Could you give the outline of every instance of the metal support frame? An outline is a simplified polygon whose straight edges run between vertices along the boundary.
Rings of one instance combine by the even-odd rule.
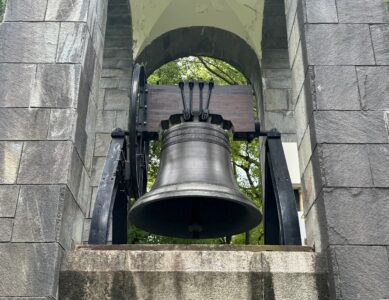
[[[129,132],[117,129],[112,132],[112,139],[107,156],[98,190],[90,229],[89,244],[106,244],[109,239],[109,230],[112,223],[112,244],[127,244],[127,230],[128,198],[133,196],[136,200],[145,193],[147,180],[147,167],[148,141],[157,137],[149,134],[145,129],[147,117],[147,87],[145,71],[143,66],[135,65],[134,70],[130,100]],[[255,123],[255,133],[248,134],[246,138],[249,142],[255,137],[266,136],[265,145],[266,150],[265,165],[265,179],[263,208],[264,222],[265,244],[282,245],[301,245],[299,224],[294,194],[282,146],[280,133],[275,130],[268,132],[261,132],[259,122]],[[232,128],[231,122],[225,122],[228,126],[224,129]],[[207,100],[207,109],[213,82]],[[223,116],[211,115],[218,120]]]
[[[282,145],[280,133],[275,130],[262,134],[266,136],[265,145],[265,178],[263,210],[264,218],[264,224],[265,244],[270,245],[301,245],[301,240],[298,216],[296,202]]]
[[[92,218],[89,239],[89,244],[106,244],[109,239],[109,234],[110,224],[112,224],[112,244],[118,244],[127,243],[127,214],[128,192],[126,188],[124,177],[124,171],[126,146],[125,139],[126,132],[119,130],[112,132],[112,140],[109,148],[97,194],[95,205]]]

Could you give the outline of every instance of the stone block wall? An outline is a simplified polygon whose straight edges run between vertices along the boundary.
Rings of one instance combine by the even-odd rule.
[[[33,1],[8,0],[3,22],[0,26],[0,297],[37,297],[56,298],[59,264],[64,250],[71,249],[82,240],[84,218],[89,214],[91,191],[92,158],[95,135],[94,122],[96,114],[103,41],[105,25],[106,1],[37,0]]]
[[[306,225],[309,244],[327,254],[332,275],[332,297],[338,299],[383,299],[389,297],[388,223],[389,207],[389,140],[386,122],[389,106],[388,86],[389,18],[386,0],[303,0],[286,0],[285,4],[290,58],[292,73],[292,96],[295,107],[296,128],[304,192]]]
[[[294,115],[294,102],[291,94],[292,88],[292,79],[289,60],[285,13],[285,6],[282,0],[265,0],[262,45],[262,58],[261,65],[263,88],[263,107],[264,111],[262,125],[264,130],[270,130],[275,128],[282,133],[282,138],[283,142],[296,142],[296,133]]]

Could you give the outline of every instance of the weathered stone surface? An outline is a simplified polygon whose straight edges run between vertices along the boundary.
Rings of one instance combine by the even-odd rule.
[[[96,134],[96,139],[95,143],[94,156],[98,157],[101,156],[105,157],[107,153],[111,140],[111,135],[109,134]]]
[[[95,142],[95,135],[91,133],[92,134],[88,134],[87,138],[86,149],[85,153],[84,164],[85,168],[89,175],[91,175],[92,162],[93,158],[93,154]]]
[[[389,23],[389,17],[387,5],[386,1],[378,0],[371,0],[367,1],[363,0],[337,0],[337,5],[339,20],[340,23]]]
[[[84,224],[82,238],[82,242],[83,244],[87,244],[89,240],[90,227],[91,223],[91,219],[89,218],[84,220]]]
[[[102,77],[100,80],[99,85],[100,88],[109,89],[120,89],[122,90],[129,89],[130,84],[129,79],[125,78],[106,78]]]
[[[328,291],[327,276],[326,271],[327,269],[324,257],[320,257],[313,259],[304,253],[280,252],[264,252],[262,260],[263,270],[265,272],[264,279],[264,299],[329,299]]]
[[[18,197],[20,187],[15,185],[0,185],[0,217],[5,218],[13,218],[15,214]]]
[[[0,242],[7,242],[11,241],[12,230],[13,226],[13,219],[11,218],[0,218]]]
[[[6,13],[4,17],[5,21],[42,21],[44,20],[47,4],[47,0],[42,0],[38,1],[34,0],[13,0],[9,1],[8,0]]]
[[[298,148],[299,150],[299,166],[301,171],[304,172],[308,164],[311,159],[312,154],[316,146],[316,142],[313,130],[311,130],[312,123],[307,128],[305,133]]]
[[[72,195],[70,191],[67,187],[63,187],[61,191],[61,195],[63,199],[63,207],[61,225],[59,236],[59,242],[64,249],[69,250],[74,249],[74,246],[82,242],[82,236],[83,228],[84,216],[75,200]]]
[[[321,166],[325,177],[326,187],[373,187],[373,183],[371,170],[369,162],[368,152],[365,145],[345,144],[325,144],[320,146],[322,149]]]
[[[338,23],[338,18],[337,13],[336,4],[335,0],[306,0],[307,19],[309,23]]]
[[[42,300],[53,299],[55,298],[41,297],[0,297],[0,299],[11,300]]]
[[[369,111],[365,112],[357,111],[318,111],[314,113],[317,143],[388,143],[388,138],[385,126],[384,116],[382,112],[376,111]]]
[[[315,92],[316,105],[318,110],[358,110],[361,108],[359,100],[358,83],[355,69],[354,67],[334,66],[317,66],[314,68],[315,76]]]
[[[48,140],[72,140],[73,136],[73,132],[75,124],[74,125],[75,119],[75,110],[71,109],[52,109],[50,116],[50,122],[48,134]]]
[[[67,179],[72,150],[72,142],[43,141],[41,142],[25,142],[19,170],[18,183],[23,184],[52,184],[67,183]]]
[[[323,173],[320,167],[320,161],[319,163],[320,155],[320,148],[317,146],[305,170],[303,170],[302,181],[302,186],[304,195],[303,200],[304,198],[304,210],[307,212],[316,200],[320,193],[322,189],[323,185]]]
[[[128,129],[128,113],[129,109],[122,111],[117,111],[116,113],[115,124],[115,128],[120,128],[126,130]]]
[[[55,61],[59,28],[59,24],[50,22],[4,22],[0,28],[1,43],[0,52],[0,62],[15,62],[38,63],[50,63]]]
[[[83,168],[83,164],[76,149],[74,148],[72,152],[71,159],[71,163],[69,172],[68,177],[68,184],[69,188],[72,193],[74,198],[77,200],[79,192],[80,186],[80,181]]]
[[[86,23],[62,23],[59,37],[58,48],[57,52],[56,61],[62,63],[82,63],[87,47],[88,35],[88,31]]]
[[[94,186],[98,186],[100,182],[103,169],[105,161],[105,157],[95,157],[94,156],[92,166],[93,164],[92,172],[91,185]]]
[[[369,28],[368,24],[308,24],[306,27],[306,35],[308,59],[310,65],[372,65],[375,63]],[[325,47],[323,47],[323,43],[325,40]]]
[[[304,24],[300,24],[300,19],[296,18],[293,24],[293,26],[289,35],[288,40],[288,50],[290,61],[290,65],[293,65],[293,63],[295,59],[298,48],[299,47],[301,42],[305,45]]]
[[[104,110],[124,110],[128,109],[129,103],[129,94],[128,90],[110,89],[106,89],[105,93],[104,104]]]
[[[48,0],[47,10],[46,15],[46,21],[87,21],[87,16],[89,4],[89,1],[79,0]]]
[[[56,241],[57,234],[59,230],[60,219],[62,214],[61,207],[63,205],[60,201],[61,197],[61,187],[53,185],[50,186],[39,185],[35,186],[22,186],[20,192],[18,204],[15,217],[15,221],[12,242],[52,242]]]
[[[373,182],[375,187],[389,187],[389,144],[385,144],[381,145],[367,145],[370,162],[372,175],[373,177]]]
[[[60,260],[61,254],[58,244],[54,243],[49,244],[37,243],[35,244],[15,243],[0,244],[0,295],[4,296],[29,297],[56,297],[56,285],[57,275],[55,275],[59,268],[58,264]]]
[[[287,49],[275,49],[265,50],[264,48],[263,53],[262,67],[263,69],[270,68],[289,68],[289,60],[288,53]]]
[[[81,65],[51,64],[46,64],[44,65],[38,65],[37,69],[36,78],[33,90],[33,96],[31,102],[31,107],[56,107],[60,108],[75,107],[76,104],[81,73]]]
[[[287,89],[291,88],[291,73],[289,69],[265,69],[263,72],[262,77],[263,75],[264,88],[269,89]]]
[[[265,110],[269,111],[288,110],[288,104],[290,95],[290,91],[287,89],[264,89],[264,94]]]
[[[288,36],[289,37],[293,25],[295,21],[304,23],[306,18],[306,5],[303,5],[302,1],[286,0],[285,3],[286,20],[286,24]]]
[[[17,174],[19,167],[20,160],[22,151],[23,143],[19,142],[10,142],[0,141],[0,184],[14,184],[16,181]]]
[[[308,76],[309,72],[308,70],[307,75],[306,74],[307,67],[306,66],[305,49],[302,48],[306,46],[300,43],[297,50],[295,59],[294,60],[292,67],[292,102],[295,103],[297,102],[297,99],[303,87],[306,76]]]
[[[305,215],[305,221],[307,241],[307,245],[313,247],[317,252],[321,252],[326,250],[328,246],[328,227],[327,225],[325,208],[323,198],[323,194],[321,193],[318,198]]]
[[[29,105],[36,69],[36,65],[20,64],[0,64],[0,107],[28,107]]]
[[[49,124],[50,110],[46,109],[17,108],[0,108],[0,139],[5,140],[41,140],[47,138],[47,129]]]
[[[111,133],[114,128],[115,120],[115,111],[104,111],[100,110],[97,112],[96,125],[96,132],[103,133]]]
[[[363,300],[384,299],[389,298],[389,265],[387,253],[385,247],[361,246],[336,246],[331,248],[331,255],[334,274],[334,280],[337,292],[337,296],[342,295],[342,299],[359,299]]]
[[[386,126],[386,127],[388,134],[388,138],[389,136],[389,111],[385,111],[387,112],[384,112],[384,118]]]
[[[303,87],[295,105],[295,111],[296,133],[298,146],[300,144],[303,137],[309,124],[312,123],[311,121],[313,114],[313,103],[311,91],[311,70],[308,70],[303,86]]]
[[[292,112],[268,112],[266,113],[265,126],[265,130],[269,130],[275,128],[277,128],[278,131],[282,133],[295,133],[295,122],[294,117]]]
[[[91,94],[85,74],[82,74],[78,98],[77,115],[77,119],[75,125],[75,144],[78,152],[82,161],[84,161],[86,149],[86,145],[88,140],[88,135],[86,131],[88,126],[91,126],[87,122],[87,117]]]
[[[96,78],[100,79],[100,67],[95,69],[96,65],[96,54],[95,50],[93,46],[92,40],[90,36],[89,35],[87,39],[84,43],[86,46],[82,61],[81,62],[83,66],[84,75],[88,84],[89,88],[92,89],[93,79]]]
[[[362,108],[366,110],[382,110],[389,109],[389,67],[357,67],[358,81],[361,98]]]
[[[389,63],[389,38],[388,40],[389,32],[389,25],[385,24],[381,24],[379,25],[374,25],[370,26],[371,33],[372,37],[374,50],[376,61],[378,65],[388,65]]]
[[[88,174],[85,169],[76,149],[74,149],[72,155],[71,165],[68,177],[68,184],[69,188],[73,195],[73,196],[80,207],[83,213],[86,215],[88,211],[89,207],[91,194],[90,179]]]
[[[385,189],[353,189],[325,189],[324,193],[325,207],[327,219],[330,244],[347,244],[370,245],[389,245],[389,224],[386,219],[389,214],[389,190]]]
[[[264,299],[263,293],[273,287],[278,299],[293,299],[287,297],[287,292],[283,289],[288,281],[295,283],[288,286],[288,291],[298,299],[327,299],[327,290],[320,288],[326,286],[326,265],[323,257],[315,253],[303,252],[252,252],[244,249],[223,251],[222,247],[218,249],[194,249],[190,251],[180,251],[180,245],[172,251],[162,249],[158,251],[158,246],[153,249],[140,251],[87,251],[79,250],[67,253],[61,270],[59,295],[63,299],[120,298],[124,296],[133,299]]]
[[[113,69],[105,68],[103,69],[102,70],[102,75],[101,73],[102,78],[123,78],[125,79],[130,78],[131,74],[130,74],[129,70],[117,69]]]

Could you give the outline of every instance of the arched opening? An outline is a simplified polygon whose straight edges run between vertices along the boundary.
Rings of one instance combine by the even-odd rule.
[[[221,60],[202,56],[190,56],[177,59],[169,62],[163,65],[148,76],[148,81],[149,87],[160,84],[165,85],[177,85],[180,80],[187,82],[191,80],[195,82],[212,80],[217,85],[247,85],[248,79],[238,70],[229,64]],[[259,140],[255,138],[252,142],[242,141],[234,141],[230,133],[231,157],[231,166],[240,190],[261,210],[262,209],[261,172],[259,152]],[[249,232],[233,236],[230,240],[225,238],[209,240],[188,240],[159,236],[140,231],[140,230],[130,225],[129,236],[129,243],[165,243],[169,244],[198,243],[219,244],[223,243],[242,244],[263,244],[263,225],[262,223]],[[149,164],[148,177],[149,189],[153,184],[159,168],[161,144],[160,140],[150,142]],[[255,97],[253,97],[253,106],[255,106]],[[256,109],[252,112],[256,114]]]
[[[149,75],[163,65],[179,58],[191,56],[203,56],[216,58],[226,62],[242,72],[252,86],[257,99],[258,116],[262,119],[262,86],[260,62],[256,53],[249,44],[240,37],[235,34],[225,30],[213,27],[196,27],[179,28],[168,32],[160,36],[154,40],[135,58],[135,62],[144,64]]]
[[[262,125],[267,129],[264,116],[266,113],[262,99],[263,90],[262,83],[266,76],[262,77],[262,70],[260,65],[261,53],[253,48],[251,43],[247,42],[244,34],[238,35],[232,32],[220,28],[205,26],[194,26],[190,27],[184,27],[168,31],[153,40],[146,46],[141,46],[141,51],[134,59],[134,63],[143,63],[146,67],[148,75],[165,64],[173,60],[190,55],[197,55],[218,58],[230,64],[240,70],[248,80],[251,85],[256,97],[257,116],[261,121]],[[121,109],[115,113],[116,118],[123,116],[124,123],[115,122],[118,124],[125,124],[127,106],[113,106],[113,101],[118,100],[116,91],[106,90],[104,98],[104,108],[102,111],[102,118],[110,116],[112,108],[113,110]],[[273,72],[271,66],[268,73],[277,75],[285,70],[278,72]],[[136,54],[138,53],[134,47],[138,41],[133,40],[132,48]],[[290,111],[284,111],[280,112],[285,116],[291,116]],[[279,129],[279,119],[274,118],[276,127]],[[114,66],[116,75],[116,68],[123,68],[116,64]],[[290,72],[289,65],[284,69]],[[270,38],[269,35],[264,35],[265,38]],[[130,69],[131,65],[124,65]],[[270,47],[275,46],[271,42]],[[286,87],[285,90],[291,89]],[[267,62],[266,66],[270,66]],[[104,161],[101,157],[100,161]],[[114,55],[118,57],[121,55]]]

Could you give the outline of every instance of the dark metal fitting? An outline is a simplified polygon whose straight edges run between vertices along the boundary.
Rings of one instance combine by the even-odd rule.
[[[281,133],[277,131],[278,130],[274,128],[270,130],[271,131],[266,132],[266,136],[269,138],[279,138],[281,137]]]
[[[202,121],[207,121],[207,120],[209,116],[209,110],[207,109],[203,109],[205,110],[202,110],[200,117]]]
[[[183,117],[184,121],[189,121],[191,118],[191,114],[188,110],[184,110],[183,113]]]
[[[201,116],[203,112],[203,93],[204,83],[205,82],[201,81],[197,84],[199,84],[200,95],[199,96],[200,100],[199,98],[199,110],[200,118],[201,120]]]
[[[193,81],[189,81],[190,96],[189,101],[189,110],[190,116],[193,116],[193,95],[194,83]]]
[[[111,133],[111,137],[114,138],[123,138],[130,133],[127,132],[129,131],[125,131],[120,128],[115,128]]]

